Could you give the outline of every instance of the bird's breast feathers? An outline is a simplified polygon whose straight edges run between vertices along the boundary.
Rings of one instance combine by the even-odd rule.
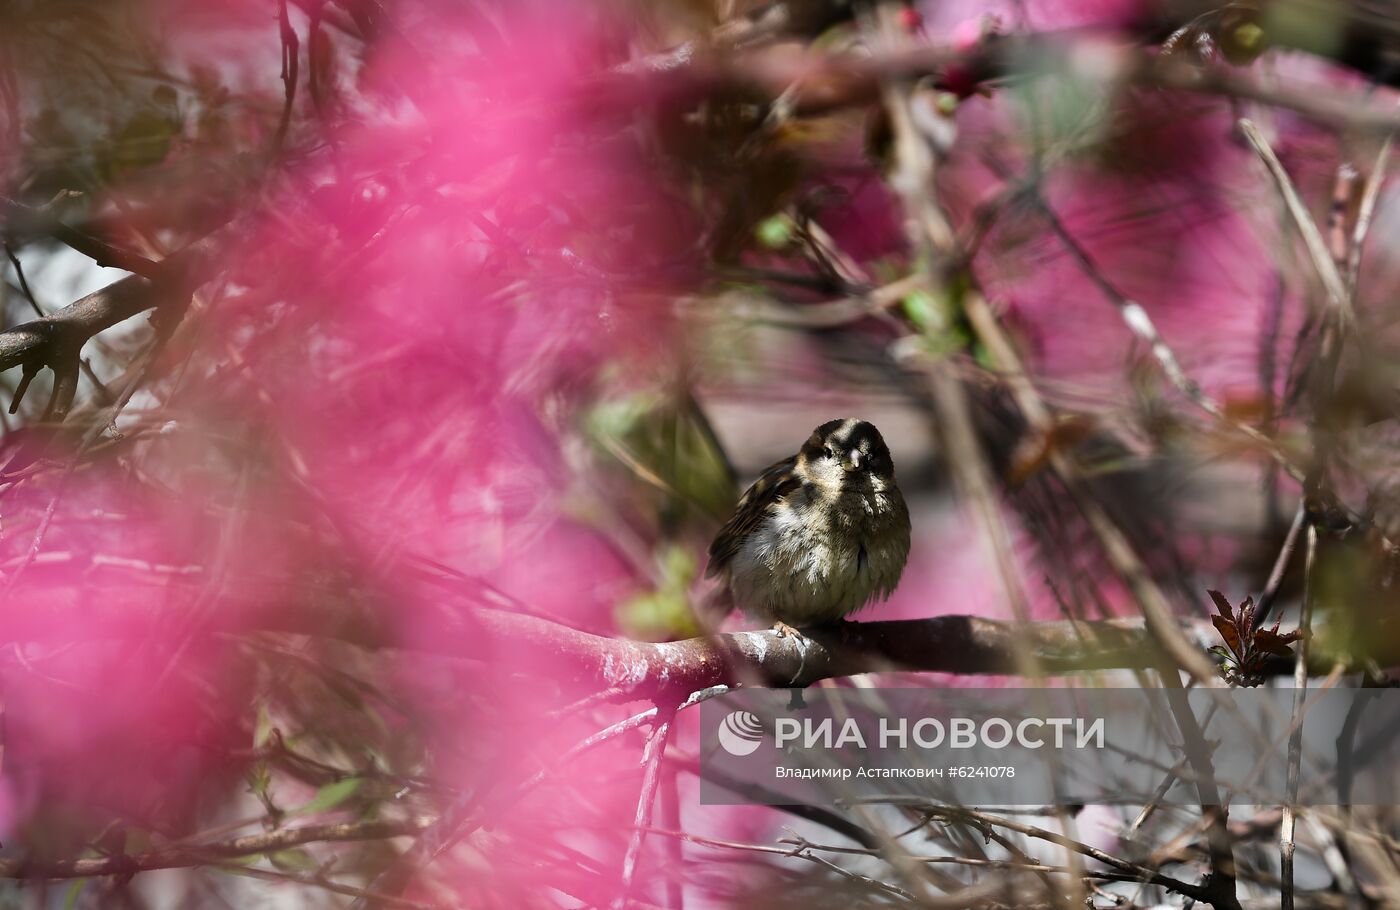
[[[909,516],[897,491],[874,490],[833,496],[806,484],[768,507],[762,520],[739,545],[728,570],[736,600],[749,611],[796,625],[829,622],[862,608],[871,598],[885,598],[897,584],[909,550]]]

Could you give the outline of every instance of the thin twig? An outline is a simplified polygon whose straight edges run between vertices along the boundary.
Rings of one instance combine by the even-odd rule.
[[[665,876],[665,904],[669,910],[684,910],[684,883],[680,873],[685,864],[684,844],[678,840],[671,840],[665,847],[665,861],[669,874]],[[669,772],[660,789],[660,823],[675,829],[682,827],[679,770],[671,763]]]
[[[559,754],[529,777],[514,784],[502,785],[485,796],[475,791],[464,794],[453,800],[434,823],[412,847],[373,880],[371,888],[383,893],[396,894],[406,887],[415,875],[461,839],[476,829],[490,812],[515,800],[545,780],[549,773],[563,767],[583,753],[628,731],[656,721],[662,714],[661,708],[654,706],[595,733]],[[693,690],[672,713],[692,706],[728,691],[725,685]],[[372,900],[358,899],[352,906],[352,910],[367,910],[375,905]]]
[[[1211,758],[1211,750],[1174,669],[1166,667],[1161,675],[1169,706],[1181,734],[1188,763],[1194,773],[1194,780],[1206,833],[1210,871],[1205,887],[1210,895],[1207,899],[1217,910],[1239,910],[1236,865],[1231,837],[1228,828],[1228,807],[1222,804]]]
[[[749,802],[764,805],[828,829],[868,848],[873,849],[881,845],[881,837],[842,815],[821,806],[798,803],[782,802],[783,797],[773,791],[752,782],[740,780],[721,771],[709,762],[702,762],[693,757],[676,757],[673,749],[668,758],[676,769],[688,772],[742,797]]]
[[[1138,604],[1149,632],[1165,651],[1200,684],[1208,686],[1218,685],[1219,681],[1211,666],[1181,633],[1165,595],[1153,579],[1128,538],[1104,508],[1085,488],[1078,465],[1069,454],[1053,446],[1048,457],[1052,468],[1060,478],[1103,549],[1111,565],[1130,590]],[[1047,434],[1053,423],[1053,414],[1028,377],[1018,354],[983,296],[974,290],[965,297],[964,309],[978,336],[1002,368],[1013,398],[1031,426]]]
[[[1317,226],[1283,166],[1257,127],[1249,119],[1241,119],[1238,126],[1266,167],[1291,216],[1301,235],[1315,270],[1327,294],[1329,302],[1343,331],[1354,325],[1355,318],[1344,282]]]
[[[27,280],[22,264],[9,243],[5,243],[4,247],[7,257],[15,271],[22,294],[30,305],[36,316],[41,318],[47,315],[39,304]]]
[[[1355,301],[1359,280],[1361,260],[1365,242],[1371,226],[1393,147],[1394,137],[1393,132],[1384,142],[1366,182],[1357,214],[1346,264],[1346,285],[1349,297]]]
[[[349,842],[387,839],[420,832],[431,824],[431,818],[414,817],[397,821],[377,820],[321,824],[284,828],[269,832],[202,844],[155,850],[147,853],[65,860],[32,861],[22,858],[0,858],[0,878],[25,879],[65,879],[109,875],[122,875],[158,869],[195,867],[246,856],[254,856],[318,842]]]
[[[162,262],[153,260],[134,251],[116,245],[56,219],[42,209],[33,207],[0,193],[0,221],[13,230],[17,224],[33,228],[48,234],[78,252],[90,258],[99,266],[115,268],[151,279],[159,277],[167,271]]]
[[[281,77],[284,83],[284,104],[274,137],[272,147],[273,155],[278,154],[283,146],[293,111],[299,72],[299,38],[289,19],[287,0],[278,0],[278,20],[281,45]]]
[[[807,329],[829,329],[843,327],[883,313],[900,302],[921,283],[917,276],[907,276],[867,292],[861,296],[814,303],[798,304],[782,304],[760,299],[756,300],[743,299],[735,309],[738,317],[778,326]]]
[[[863,798],[853,802],[913,805],[940,818],[967,820],[978,827],[993,826],[1052,843],[1095,860],[1132,876],[1136,880],[1141,878],[1196,900],[1209,900],[1209,892],[1206,887],[1189,883],[1164,874],[1156,870],[1121,858],[1101,849],[1058,833],[1004,817],[962,807],[940,806],[929,804],[926,798],[900,795]]]
[[[1316,593],[1316,581],[1314,574],[1317,540],[1316,526],[1309,525],[1305,561],[1305,590],[1299,629],[1301,636],[1297,646],[1297,659],[1294,677],[1294,698],[1288,756],[1286,802],[1282,809],[1280,841],[1281,910],[1294,910],[1294,837],[1296,818],[1295,804],[1299,784],[1303,711],[1307,690],[1307,654],[1309,643],[1311,619]]]
[[[19,566],[5,580],[4,588],[0,593],[0,602],[8,602],[10,597],[23,574],[38,558],[40,551],[68,482],[76,466],[75,460],[69,464],[62,472],[29,546]]]
[[[1306,520],[1306,503],[1300,501],[1283,544],[1278,554],[1259,598],[1254,618],[1254,628],[1260,628],[1272,611],[1301,532]]]
[[[441,905],[425,903],[394,896],[379,894],[333,881],[320,873],[298,872],[284,869],[273,871],[254,867],[229,864],[221,864],[212,867],[226,873],[250,877],[276,882],[293,882],[347,896],[372,898],[388,908],[397,908],[401,910],[442,910]]]
[[[669,737],[674,717],[674,709],[663,714],[650,733],[642,757],[644,772],[634,820],[634,829],[630,837],[623,861],[619,893],[613,904],[614,910],[622,910],[631,895],[638,862],[646,831],[650,827],[666,743]]]
[[[1254,427],[1234,418],[1185,371],[1173,349],[1167,344],[1144,307],[1126,295],[1108,279],[1089,253],[1068,230],[1055,211],[1037,190],[1026,194],[1040,212],[1048,225],[1083,272],[1117,311],[1125,326],[1136,336],[1143,341],[1169,381],[1192,403],[1229,429],[1239,433],[1260,447],[1291,476],[1298,480],[1303,480],[1303,472],[1275,441]],[[988,163],[1005,179],[1010,180],[1012,175],[1004,166],[993,161]]]
[[[972,507],[994,563],[1001,588],[1019,628],[1030,623],[1029,602],[1017,571],[1011,538],[998,503],[990,470],[977,438],[965,389],[943,362],[935,362],[930,369],[930,396],[958,492]],[[913,124],[909,86],[892,84],[885,87],[885,104],[894,134],[896,168],[889,178],[890,187],[900,194],[917,266],[912,277],[913,288],[935,289],[935,266],[953,263],[955,235],[938,201],[936,175],[937,153]],[[1013,638],[1021,674],[1036,680],[1043,676],[1032,650],[1018,637]],[[893,42],[899,30],[886,24],[887,39]]]

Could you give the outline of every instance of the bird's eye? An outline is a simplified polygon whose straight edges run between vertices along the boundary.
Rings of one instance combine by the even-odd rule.
[[[823,446],[823,456],[828,459],[834,458],[834,452],[830,446]]]

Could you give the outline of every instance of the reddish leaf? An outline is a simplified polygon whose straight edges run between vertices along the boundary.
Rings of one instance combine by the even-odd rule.
[[[1254,624],[1255,605],[1252,597],[1248,597],[1239,605],[1236,623],[1239,630],[1246,634],[1253,628]]]
[[[1234,616],[1232,606],[1222,593],[1216,590],[1210,589],[1208,593],[1215,603],[1221,615],[1232,623],[1234,622]]]
[[[1008,482],[1014,486],[1024,483],[1029,477],[1045,468],[1053,454],[1060,452],[1068,452],[1091,435],[1095,428],[1094,422],[1088,418],[1079,416],[1065,416],[1047,431],[1036,431],[1029,434],[1017,445],[1008,474]]]
[[[1222,404],[1222,409],[1232,421],[1254,425],[1261,424],[1270,417],[1270,402],[1268,398],[1253,394],[1247,395],[1237,395],[1227,394]]]
[[[1256,631],[1253,638],[1253,644],[1256,649],[1271,654],[1281,656],[1287,656],[1291,654],[1288,645],[1301,637],[1301,633],[1296,630],[1285,633],[1279,633],[1279,625],[1277,621],[1272,629],[1261,629]]]
[[[1213,623],[1230,649],[1238,658],[1242,659],[1243,655],[1240,645],[1241,641],[1238,631],[1232,621],[1220,616],[1211,616]]]

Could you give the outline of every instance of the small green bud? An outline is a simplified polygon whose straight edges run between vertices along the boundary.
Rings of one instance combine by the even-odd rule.
[[[794,234],[794,224],[788,216],[779,213],[760,222],[756,229],[756,236],[761,244],[771,249],[780,249],[786,246],[792,241]]]

